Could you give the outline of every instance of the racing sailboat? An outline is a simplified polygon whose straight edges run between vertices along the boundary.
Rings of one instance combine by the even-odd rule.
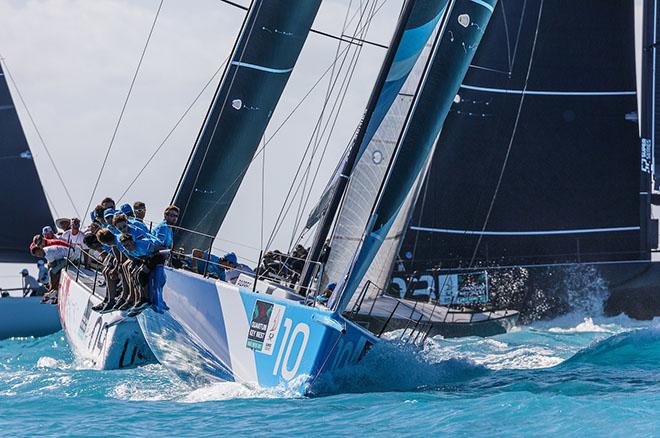
[[[363,243],[356,251],[342,281],[327,307],[317,306],[286,286],[263,279],[241,275],[236,285],[165,266],[158,306],[138,316],[144,335],[160,363],[190,382],[214,380],[235,381],[263,386],[288,385],[296,381],[301,392],[309,392],[316,378],[360,359],[378,339],[373,334],[345,318],[343,314],[381,242],[428,160],[441,127],[490,18],[496,0],[453,0],[446,8],[441,1],[407,0],[404,6],[360,130],[376,129],[382,120],[374,110],[379,109],[387,112],[433,31],[433,22],[440,26],[390,163],[387,177],[376,199],[369,200],[373,207]],[[233,186],[240,177],[230,178],[216,170],[228,162],[239,169],[251,159],[272,111],[293,67],[318,8],[319,1],[271,1],[256,0],[252,4],[226,71],[174,198],[181,205],[183,221],[175,247],[205,247],[216,233],[236,190]],[[215,137],[216,132],[226,132],[222,138]],[[225,123],[233,128],[223,131]],[[398,76],[400,81],[387,81]],[[263,91],[254,94],[252,88]]]
[[[33,263],[37,260],[28,253],[27,248],[36,230],[41,230],[44,225],[54,225],[44,190],[41,184],[34,161],[9,89],[2,63],[0,63],[0,186],[2,190],[0,197],[0,209],[9,214],[3,214],[0,225],[0,263]],[[13,337],[42,336],[61,330],[56,306],[40,304],[41,297],[32,297],[9,296],[0,298],[0,339]]]
[[[524,2],[501,0],[445,124],[420,198],[413,212],[390,287],[408,296],[437,290],[445,275],[487,271],[495,301],[520,310],[525,321],[554,316],[568,310],[581,297],[603,301],[605,314],[614,315],[623,312],[634,318],[649,319],[660,315],[660,265],[657,259],[658,239],[656,119],[657,1],[600,2],[595,0],[561,3],[536,0]]]

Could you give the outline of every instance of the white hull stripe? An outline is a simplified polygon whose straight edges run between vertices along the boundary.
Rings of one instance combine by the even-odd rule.
[[[536,231],[505,232],[491,231],[458,230],[452,229],[445,229],[431,228],[411,226],[410,229],[417,231],[421,231],[430,232],[450,234],[473,235],[509,236],[522,236],[545,235],[581,234],[610,232],[635,231],[641,230],[639,226],[631,227],[600,228],[588,229],[558,230]]]
[[[239,67],[244,67],[262,71],[281,74],[291,72],[294,68],[282,69],[276,69],[242,62],[232,61],[231,64]]]
[[[536,95],[561,96],[619,96],[636,95],[636,91],[552,91],[530,90],[524,90],[506,89],[482,87],[463,84],[461,88],[470,90],[487,92],[505,94],[515,94]]]
[[[237,381],[245,383],[258,383],[258,379],[254,354],[253,350],[248,349],[246,346],[247,335],[249,331],[249,323],[240,293],[236,287],[217,281],[215,284],[220,302],[222,314],[225,324],[225,330],[230,356],[232,371]]]
[[[494,8],[489,4],[481,0],[470,0],[473,2],[482,6],[486,8],[491,12],[495,11],[494,10]]]

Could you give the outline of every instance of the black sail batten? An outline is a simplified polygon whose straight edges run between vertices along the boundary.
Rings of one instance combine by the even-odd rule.
[[[409,270],[467,267],[475,254],[475,265],[484,266],[643,259],[648,255],[640,246],[640,139],[637,125],[633,2],[608,2],[605,8],[601,1],[555,2],[501,0],[445,123],[429,171],[425,202],[419,202],[400,253]],[[495,193],[511,139],[511,148],[497,193]],[[494,195],[495,199],[491,213],[487,214]],[[520,116],[514,133],[519,108]]]
[[[225,217],[287,82],[303,46],[320,5],[320,0],[254,0],[249,10],[232,54],[174,197],[174,202],[181,210],[179,226],[209,235],[216,235]],[[208,247],[209,241],[201,235],[181,232],[176,238],[176,246],[187,249]]]
[[[3,213],[0,223],[0,262],[22,262],[35,261],[28,251],[28,246],[34,235],[39,233],[45,225],[54,226],[52,215],[26,138],[13,101],[1,63],[0,65],[0,186],[2,190],[0,197],[0,208]]]

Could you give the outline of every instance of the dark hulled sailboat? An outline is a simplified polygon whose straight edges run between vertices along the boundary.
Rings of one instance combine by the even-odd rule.
[[[635,23],[635,1],[502,1],[498,5],[491,23],[444,126],[421,195],[417,203],[400,254],[406,270],[393,273],[399,287],[427,289],[439,274],[486,268],[493,280],[491,290],[503,304],[517,306],[528,319],[560,313],[570,306],[567,289],[587,273],[606,283],[609,293],[604,310],[611,315],[623,311],[632,317],[647,318],[660,315],[660,265],[651,261],[658,244],[658,222],[651,217],[650,191],[652,178],[649,140],[640,141],[640,124],[644,138],[650,138],[653,124],[651,81],[647,72],[641,84],[636,83],[635,35],[642,27]],[[654,41],[651,2],[646,2],[644,50],[647,70]],[[518,288],[496,279],[517,277]],[[638,92],[642,98],[641,115],[638,106]]]

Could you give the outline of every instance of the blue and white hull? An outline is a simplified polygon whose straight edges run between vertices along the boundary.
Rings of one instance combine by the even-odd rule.
[[[300,302],[263,293],[255,293],[225,282],[208,279],[183,271],[164,267],[166,280],[162,290],[161,312],[151,309],[142,313],[138,319],[146,339],[159,362],[192,384],[202,384],[214,381],[233,381],[262,387],[295,386],[304,394],[317,377],[359,360],[378,339],[368,332],[329,310],[307,306]]]

